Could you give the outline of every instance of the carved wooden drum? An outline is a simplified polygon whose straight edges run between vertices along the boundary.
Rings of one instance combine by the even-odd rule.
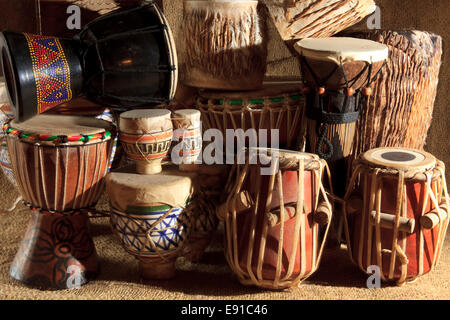
[[[266,288],[279,289],[295,286],[317,270],[322,254],[332,212],[332,207],[322,184],[322,180],[326,163],[316,155],[284,150],[256,148],[247,150],[240,164],[235,165],[234,179],[231,184],[226,202],[217,209],[217,216],[225,223],[225,253],[227,261],[241,283],[248,285],[255,285]],[[327,224],[322,237],[320,224]]]
[[[400,285],[431,271],[438,262],[449,221],[448,216],[449,201],[445,177],[444,164],[429,153],[412,149],[396,148],[377,148],[365,152],[355,162],[353,175],[345,196],[346,203],[345,222],[348,251],[353,261],[366,273],[369,266],[374,265],[380,268],[382,280],[395,282]]]
[[[150,175],[142,175],[134,173],[130,166],[122,169],[118,172],[109,173],[106,178],[106,188],[110,199],[111,213],[110,219],[114,232],[118,235],[124,249],[139,260],[140,275],[144,279],[165,279],[172,278],[175,274],[175,260],[180,254],[187,235],[186,214],[193,191],[192,178],[176,169],[165,169],[162,173]]]
[[[161,163],[163,159],[167,154],[171,145],[173,134],[173,128],[170,111],[166,109],[144,109],[142,110],[133,110],[125,112],[120,115],[119,126],[119,139],[128,158],[136,161],[137,172],[143,174],[154,174],[162,171]]]
[[[108,165],[115,135],[115,128],[108,122],[92,118],[85,117],[54,115],[38,115],[29,120],[19,123],[14,120],[6,123],[3,128],[7,138],[7,144],[16,181],[24,202],[32,209],[33,213],[21,246],[12,264],[10,272],[12,277],[27,284],[45,289],[65,289],[84,284],[98,272],[98,263],[94,244],[88,232],[88,213],[97,202],[104,188],[104,177],[108,170]]]

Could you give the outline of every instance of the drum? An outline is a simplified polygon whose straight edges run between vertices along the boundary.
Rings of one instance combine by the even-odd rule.
[[[376,148],[363,153],[355,163],[353,174],[345,196],[346,206],[344,213],[348,252],[353,261],[365,272],[369,272],[367,268],[372,265],[379,267],[382,280],[396,283],[401,285],[431,271],[438,262],[449,221],[448,217],[449,201],[445,177],[444,164],[429,153],[417,150],[402,148]]]
[[[180,254],[187,235],[186,215],[189,208],[193,190],[192,179],[188,176],[175,169],[168,169],[161,173],[152,175],[142,175],[133,173],[134,167],[121,168],[119,172],[109,173],[106,178],[106,186],[108,195],[110,199],[111,213],[110,220],[114,231],[118,236],[124,249],[139,260],[140,275],[144,280],[155,279],[169,279],[175,275],[175,260]]]
[[[389,58],[386,65],[375,82],[374,91],[368,100],[366,105],[362,110],[358,132],[358,153],[362,153],[371,149],[379,147],[401,147],[423,150],[431,123],[437,91],[442,54],[442,38],[432,33],[414,30],[401,31],[375,30],[368,32],[351,33],[352,36],[365,38],[385,44],[389,47]]]
[[[277,29],[283,40],[288,40],[306,38],[316,38],[329,37],[357,23],[375,11],[376,7],[373,0],[343,0],[339,1],[331,0],[311,0],[307,1],[287,0],[265,0],[264,2]]]
[[[170,158],[173,163],[179,164],[180,170],[185,171],[196,170],[197,164],[195,164],[198,159],[201,163],[202,142],[201,114],[199,110],[193,109],[179,109],[172,112],[172,120],[174,129],[174,133],[172,147],[175,143],[176,145],[171,148],[171,154]]]
[[[107,171],[114,138],[116,134],[113,126],[108,122],[92,118],[72,116],[52,115],[38,115],[24,122],[9,121],[3,127],[15,177],[20,193],[25,203],[33,212],[28,228],[19,250],[12,264],[10,272],[12,277],[29,285],[47,289],[64,289],[84,284],[98,272],[98,263],[94,244],[88,233],[88,213],[96,204],[104,188],[104,177]]]
[[[137,172],[143,174],[153,174],[161,172],[162,169],[161,164],[162,160],[167,154],[171,145],[173,134],[173,127],[171,119],[171,112],[166,109],[144,109],[140,110],[133,110],[125,112],[120,115],[119,126],[119,139],[127,156],[136,162]]]
[[[372,85],[385,62],[388,56],[388,46],[367,40],[341,37],[334,38],[310,39],[304,39],[296,43],[296,48],[300,55],[300,61],[305,84],[304,91],[307,97],[308,140],[307,145],[310,152],[317,153],[322,158],[328,160],[334,175],[336,193],[342,195],[345,191],[341,182],[345,182],[347,174],[347,161],[355,149],[355,143],[356,125],[363,101],[372,92]]]
[[[17,186],[15,181],[11,163],[8,152],[5,137],[3,131],[0,131],[0,166],[5,175],[9,181],[15,186]],[[13,117],[12,111],[9,105],[8,101],[6,88],[6,84],[3,77],[0,77],[0,124],[3,128],[4,123]]]
[[[254,91],[242,92],[201,91],[196,101],[196,106],[202,113],[202,122],[204,129],[218,129],[222,133],[225,145],[233,146],[233,142],[227,142],[226,129],[236,130],[241,129],[245,132],[249,129],[256,129],[254,143],[259,144],[266,142],[266,146],[270,143],[286,148],[296,148],[299,139],[303,138],[305,130],[305,109],[303,96],[297,85],[281,83],[265,84],[263,89]],[[242,146],[244,146],[243,138],[238,138]],[[267,130],[267,132],[259,132],[260,129]],[[261,137],[266,140],[260,141]],[[271,141],[273,136],[275,140]]]
[[[18,120],[22,121],[81,95],[86,95],[90,100],[120,111],[169,103],[175,92],[177,80],[177,57],[173,38],[166,20],[161,11],[154,2],[128,9],[120,9],[102,16],[89,23],[71,40],[46,36],[8,32],[0,33],[0,47],[3,72],[7,82],[11,105]]]
[[[185,0],[182,33],[182,48],[181,52],[185,53],[183,57],[183,84],[194,87],[228,90],[253,90],[261,87],[266,70],[267,48],[267,38],[265,28],[265,20],[260,18],[258,11],[258,1],[252,0]]]
[[[328,231],[332,214],[332,208],[322,183],[326,162],[320,159],[317,155],[277,149],[251,148],[245,151],[245,158],[234,166],[234,179],[230,182],[232,186],[225,204],[221,205],[217,210],[218,217],[225,223],[225,253],[228,263],[242,284],[274,289],[281,289],[295,286],[315,272],[319,265]],[[326,226],[322,237],[321,225]]]

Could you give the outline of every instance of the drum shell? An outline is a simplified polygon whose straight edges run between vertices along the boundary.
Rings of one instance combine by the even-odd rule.
[[[113,140],[109,139],[96,143],[73,145],[68,144],[63,146],[24,142],[15,136],[7,135],[7,144],[17,183],[24,201],[32,205],[43,209],[61,212],[90,207],[96,204],[103,190],[104,184],[104,177],[108,170],[108,165],[113,144]]]

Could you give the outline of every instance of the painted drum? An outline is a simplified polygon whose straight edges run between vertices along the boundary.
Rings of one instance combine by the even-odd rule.
[[[139,260],[140,275],[144,279],[169,279],[175,275],[175,260],[180,254],[187,235],[186,215],[189,208],[193,190],[192,178],[173,168],[157,174],[149,175],[133,174],[134,168],[128,167],[108,174],[106,180],[106,189],[110,199],[111,213],[110,219],[113,229],[118,236],[125,250]]]
[[[226,202],[217,209],[217,215],[225,224],[225,255],[229,265],[243,284],[273,289],[283,289],[297,285],[317,270],[320,262],[332,215],[332,206],[322,185],[322,180],[326,165],[325,161],[319,159],[317,155],[277,149],[251,148],[240,154],[245,160],[235,166],[227,189],[228,195]],[[321,225],[326,225],[324,233],[321,232]]]
[[[353,261],[366,273],[369,266],[375,265],[380,268],[382,281],[396,282],[399,286],[433,270],[439,260],[449,221],[448,214],[449,200],[445,178],[444,164],[428,152],[403,148],[378,148],[369,150],[360,156],[354,164],[354,171],[345,196],[346,204],[344,213],[348,252]]]
[[[173,134],[173,126],[171,118],[171,112],[166,109],[143,109],[141,110],[133,110],[125,112],[120,115],[119,126],[119,139],[127,156],[136,162],[137,168],[137,172],[143,174],[155,174],[162,171],[161,162],[167,154],[171,146]]]

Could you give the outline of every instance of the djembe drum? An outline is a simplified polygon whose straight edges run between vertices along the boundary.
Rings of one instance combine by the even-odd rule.
[[[237,130],[241,129],[245,132],[249,129],[255,129],[254,143],[261,143],[260,138],[264,138],[267,144],[277,142],[279,147],[288,148],[296,148],[299,137],[303,139],[305,128],[305,109],[303,96],[297,85],[277,83],[279,84],[266,84],[263,89],[254,91],[242,92],[201,91],[196,101],[196,105],[202,113],[202,123],[205,129],[219,129],[224,138],[224,144],[235,145],[227,139],[227,129]],[[260,129],[267,130],[267,133],[258,132]],[[272,141],[273,134],[276,139]]]
[[[24,202],[33,211],[32,216],[20,248],[12,264],[10,272],[12,277],[27,284],[47,289],[63,289],[84,284],[98,272],[97,254],[88,230],[88,213],[97,202],[104,188],[104,177],[107,172],[115,131],[109,122],[85,117],[53,115],[38,115],[29,120],[19,123],[14,120],[6,123],[3,128],[6,135],[8,148],[16,181]]]
[[[132,159],[136,162],[137,172],[143,174],[154,174],[162,171],[161,163],[163,159],[167,154],[171,145],[173,134],[173,126],[171,118],[171,112],[166,109],[143,109],[141,110],[133,110],[125,112],[120,115],[119,126],[119,140],[128,158]]]
[[[345,196],[347,205],[344,214],[348,251],[351,258],[364,272],[368,272],[367,267],[374,265],[380,267],[381,279],[385,281],[394,281],[399,285],[403,284],[431,271],[438,262],[448,225],[449,201],[445,177],[444,164],[429,153],[417,150],[401,148],[376,148],[363,153],[355,162],[353,175]]]
[[[332,208],[322,183],[323,173],[327,163],[314,154],[275,149],[252,148],[245,150],[245,160],[235,166],[234,178],[226,203],[217,208],[217,216],[225,223],[225,254],[229,265],[238,277],[240,282],[246,285],[255,285],[266,288],[281,289],[297,285],[317,270],[321,258],[331,219]],[[322,237],[320,225],[327,225]]]
[[[265,29],[265,20],[260,17],[258,11],[258,1],[252,0],[184,0],[184,7],[182,37],[182,52],[184,52],[183,83],[187,86],[227,90],[252,90],[262,87],[264,75],[266,70],[267,48],[267,41]]]
[[[155,279],[169,279],[175,275],[175,260],[181,253],[187,234],[186,217],[192,192],[192,180],[188,174],[184,174],[176,169],[166,169],[162,173],[150,175],[142,175],[134,173],[132,167],[122,168],[119,172],[109,173],[106,178],[106,188],[110,199],[111,213],[110,219],[114,232],[119,236],[121,243],[125,250],[139,260],[140,275],[144,280]]]
[[[356,125],[364,98],[370,95],[372,90],[372,85],[388,56],[388,50],[387,46],[372,41],[360,39],[334,37],[336,38],[308,38],[297,42],[295,46],[300,55],[300,61],[305,84],[304,89],[307,101],[308,135],[307,143],[308,151],[318,154],[322,158],[328,161],[333,174],[336,194],[342,195],[345,191],[345,183],[347,176],[347,163],[355,148]]]
[[[177,81],[177,56],[173,38],[170,29],[162,12],[154,2],[143,5],[114,11],[98,18],[89,23],[71,40],[47,36],[7,32],[0,33],[1,64],[6,80],[11,103],[16,119],[22,121],[81,95],[95,102],[120,111],[169,103],[175,92]]]

